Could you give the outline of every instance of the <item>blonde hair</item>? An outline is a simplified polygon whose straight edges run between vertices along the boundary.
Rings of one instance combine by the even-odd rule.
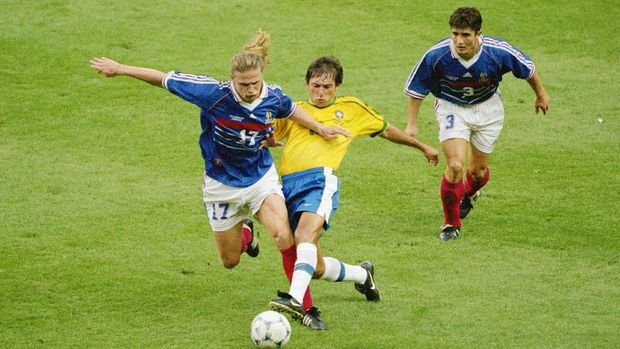
[[[233,78],[236,72],[246,72],[252,70],[259,69],[262,73],[269,63],[268,55],[268,51],[271,41],[269,34],[261,29],[256,33],[253,37],[242,49],[239,53],[232,57],[230,64],[230,74]]]

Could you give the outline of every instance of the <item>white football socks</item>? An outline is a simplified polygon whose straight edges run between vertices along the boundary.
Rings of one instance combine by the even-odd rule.
[[[331,257],[324,257],[323,260],[325,265],[325,269],[324,273],[321,278],[321,279],[333,281],[337,282],[342,281],[354,281],[360,283],[364,283],[367,277],[367,270],[358,265],[350,265],[342,262],[335,258]]]
[[[289,293],[294,299],[302,303],[303,297],[309,285],[315,270],[317,262],[317,247],[311,243],[300,243],[297,247],[297,260],[296,260]]]

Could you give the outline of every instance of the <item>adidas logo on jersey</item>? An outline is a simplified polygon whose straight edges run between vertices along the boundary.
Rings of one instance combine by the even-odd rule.
[[[470,78],[473,76],[468,72],[467,72],[462,76],[465,78]]]

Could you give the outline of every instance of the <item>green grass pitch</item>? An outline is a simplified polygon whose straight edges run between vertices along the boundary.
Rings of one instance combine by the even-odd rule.
[[[339,56],[346,71],[340,95],[357,95],[401,129],[406,123],[406,99],[401,90],[412,67],[432,44],[449,34],[448,17],[461,1],[240,1],[236,0],[122,1],[1,1],[0,36],[0,348],[250,348],[249,323],[287,283],[281,271],[279,254],[263,232],[261,254],[255,261],[244,256],[239,267],[229,271],[220,266],[201,201],[202,161],[198,147],[198,109],[164,91],[128,78],[104,79],[87,66],[91,56],[105,56],[130,64],[195,73],[207,73],[219,79],[228,79],[228,61],[260,27],[272,34],[271,63],[264,78],[279,85],[296,100],[306,99],[303,79],[308,62],[322,54]],[[547,117],[533,114],[533,94],[526,82],[507,74],[501,87],[506,109],[506,123],[492,159],[492,177],[458,240],[445,244],[436,237],[442,220],[438,189],[445,162],[429,167],[419,152],[378,139],[357,139],[339,171],[342,181],[341,206],[321,244],[325,253],[354,264],[369,258],[376,263],[376,278],[385,299],[370,305],[349,283],[313,282],[314,299],[330,329],[319,334],[294,323],[289,348],[607,348],[620,344],[620,241],[618,212],[620,199],[620,135],[617,56],[620,45],[619,9],[615,2],[523,1],[479,1],[484,33],[506,39],[533,58],[553,102]],[[419,118],[420,138],[438,148],[431,98],[427,98]]]

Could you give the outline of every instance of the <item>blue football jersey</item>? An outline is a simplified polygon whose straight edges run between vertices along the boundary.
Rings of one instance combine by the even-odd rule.
[[[287,118],[294,112],[296,106],[289,97],[284,94],[278,86],[263,84],[261,96],[251,104],[243,102],[235,92],[231,81],[219,81],[204,75],[193,75],[170,71],[163,79],[162,84],[164,88],[183,99],[200,107],[200,119],[202,131],[199,138],[199,143],[204,161],[206,174],[210,177],[232,187],[247,187],[257,182],[269,169],[273,162],[269,149],[260,149],[260,144],[273,129],[272,123],[274,118]]]
[[[431,92],[436,97],[459,105],[466,104],[470,105],[482,102],[489,98],[496,92],[504,74],[510,71],[516,78],[527,79],[531,78],[535,71],[534,64],[527,55],[501,39],[485,36],[480,36],[480,49],[476,55],[466,62],[456,53],[451,38],[441,40],[428,50],[411,72],[405,85],[404,93],[413,98],[422,99]]]

